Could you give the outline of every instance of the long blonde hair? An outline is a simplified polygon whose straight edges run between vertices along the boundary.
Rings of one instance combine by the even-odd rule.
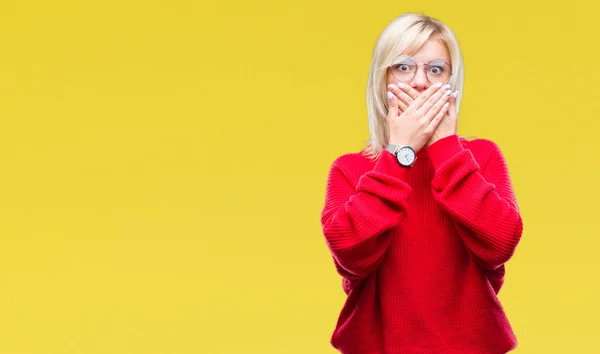
[[[456,108],[458,112],[463,91],[464,72],[462,55],[453,31],[445,24],[438,20],[422,14],[412,13],[404,13],[391,21],[381,33],[374,49],[369,74],[366,93],[370,138],[367,142],[368,146],[363,152],[370,158],[377,158],[389,141],[389,131],[387,119],[386,80],[388,68],[393,59],[402,54],[413,55],[431,38],[439,39],[446,45],[450,56],[452,71],[450,81],[451,89],[460,91],[456,100]]]

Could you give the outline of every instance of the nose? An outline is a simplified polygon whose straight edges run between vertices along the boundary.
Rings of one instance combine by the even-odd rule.
[[[426,75],[424,68],[419,67],[416,72],[415,75],[411,81],[410,84],[414,89],[420,92],[424,91],[425,90],[429,87],[429,82]]]

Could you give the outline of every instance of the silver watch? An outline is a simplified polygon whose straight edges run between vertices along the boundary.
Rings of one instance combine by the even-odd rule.
[[[396,158],[399,164],[403,167],[409,167],[413,165],[416,159],[416,154],[413,148],[407,145],[403,145],[387,144],[386,150],[390,151]]]

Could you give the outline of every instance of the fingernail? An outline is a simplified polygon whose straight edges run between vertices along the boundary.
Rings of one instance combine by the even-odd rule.
[[[404,88],[405,87],[404,84],[400,83],[398,83],[398,87],[400,88]]]
[[[397,89],[397,88],[394,84],[390,84],[389,86],[388,84],[388,89],[393,90]]]
[[[436,87],[438,88],[442,86],[443,84],[440,82],[437,83],[433,86]]]
[[[387,93],[387,97],[390,101],[391,99],[392,101],[393,95],[392,93],[388,91]]]
[[[446,89],[450,89],[451,85],[449,84],[447,84],[443,87]]]
[[[458,90],[453,93],[454,98],[457,98],[458,94]]]
[[[449,106],[449,102],[446,102],[443,107],[443,108],[447,108]]]
[[[448,96],[453,92],[451,90],[447,90],[445,93],[446,96]]]

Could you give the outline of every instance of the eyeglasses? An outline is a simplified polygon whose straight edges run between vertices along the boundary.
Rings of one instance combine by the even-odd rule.
[[[400,55],[390,64],[390,69],[394,78],[402,82],[409,82],[414,78],[418,69],[418,65],[410,56]],[[447,83],[451,76],[451,67],[448,63],[441,59],[435,59],[426,64],[421,62],[420,64],[426,67],[426,76],[430,84],[435,84],[440,82]]]

